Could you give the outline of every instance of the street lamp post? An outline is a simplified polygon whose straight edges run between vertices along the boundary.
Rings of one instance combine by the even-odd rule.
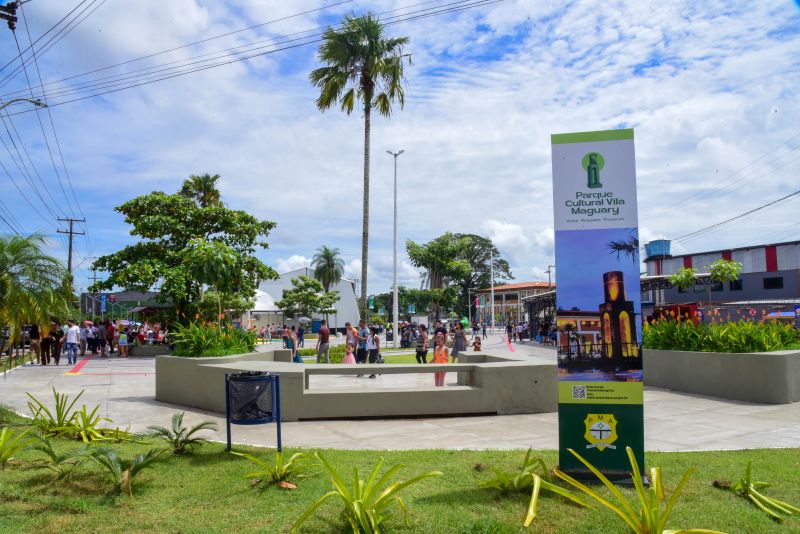
[[[14,98],[4,103],[0,104],[0,110],[1,110],[15,103],[20,102],[28,102],[33,104],[39,107],[46,108],[47,104],[35,99],[25,98]]]
[[[393,326],[393,347],[398,348],[398,325],[399,303],[397,279],[397,160],[398,156],[405,152],[403,148],[397,152],[387,151],[389,155],[393,156],[394,160],[394,212],[393,235]]]

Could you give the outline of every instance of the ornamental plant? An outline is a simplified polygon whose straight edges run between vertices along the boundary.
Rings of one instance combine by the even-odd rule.
[[[196,357],[211,357],[254,352],[257,341],[255,332],[244,329],[235,328],[231,325],[225,325],[214,322],[199,322],[195,321],[185,325],[176,324],[172,333],[175,344],[175,349],[172,355]]]
[[[752,477],[752,461],[749,460],[744,476],[735,483],[731,485],[730,481],[718,480],[714,482],[714,486],[723,489],[729,490],[749,500],[760,509],[770,516],[774,520],[781,523],[785,518],[780,514],[791,515],[795,513],[800,514],[800,508],[791,505],[787,503],[771,497],[762,494],[759,490],[767,487],[771,484],[764,482],[754,481]]]
[[[585,493],[620,517],[632,531],[638,534],[720,534],[715,531],[703,529],[681,529],[675,530],[665,529],[670,514],[690,477],[694,468],[690,467],[685,473],[669,498],[665,494],[660,467],[652,467],[649,471],[649,487],[645,489],[644,482],[631,447],[626,447],[631,467],[631,475],[638,499],[632,503],[628,501],[617,487],[595,467],[572,449],[567,449],[596,476],[611,493],[612,499],[607,499],[595,490],[581,483],[558,469],[554,470],[555,475]]]
[[[790,325],[777,322],[757,322],[747,321],[716,323],[704,323],[696,324],[691,320],[683,321],[661,320],[643,324],[643,348],[704,352],[735,352],[739,353],[776,351],[790,348],[798,343],[798,332]]]
[[[171,422],[171,428],[159,426],[148,426],[149,436],[159,438],[165,441],[170,447],[174,455],[181,455],[193,448],[201,446],[209,440],[195,436],[195,434],[203,430],[217,430],[216,423],[209,421],[205,421],[191,427],[184,427],[183,422],[184,412],[180,412],[172,415]]]
[[[406,525],[408,525],[407,508],[405,503],[398,493],[404,489],[425,479],[443,475],[438,471],[432,471],[407,480],[390,483],[395,474],[402,468],[403,464],[396,464],[379,477],[384,459],[379,460],[366,481],[360,478],[358,468],[353,466],[352,486],[348,487],[344,479],[333,466],[320,452],[316,456],[330,476],[334,490],[325,494],[312,504],[294,524],[291,528],[291,532],[295,532],[324,502],[337,496],[344,506],[342,517],[348,524],[352,533],[378,534],[386,531],[384,524],[389,520],[388,512],[392,505],[397,505],[403,513]]]
[[[266,478],[270,484],[286,489],[295,489],[296,485],[289,482],[289,478],[308,466],[308,462],[311,457],[308,453],[295,453],[286,460],[283,452],[276,452],[274,459],[270,461],[262,459],[253,455],[243,453],[233,452],[231,453],[246,459],[258,466],[259,470],[245,474],[244,477],[259,481]]]

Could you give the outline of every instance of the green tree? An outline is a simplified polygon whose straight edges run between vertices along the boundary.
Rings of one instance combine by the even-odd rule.
[[[339,28],[328,28],[323,35],[323,41],[318,52],[318,60],[325,65],[311,72],[310,82],[321,90],[316,103],[318,110],[325,111],[336,105],[349,115],[358,106],[364,114],[364,180],[362,226],[362,252],[361,299],[360,306],[362,317],[366,317],[369,222],[369,176],[371,113],[374,108],[385,118],[391,115],[393,102],[397,101],[402,109],[404,102],[404,91],[402,85],[404,74],[404,60],[403,47],[409,43],[408,37],[388,38],[385,34],[385,28],[378,18],[370,14],[362,17],[346,16]]]
[[[49,327],[52,316],[62,319],[68,314],[74,299],[70,286],[68,273],[60,261],[44,253],[45,239],[40,233],[27,236],[0,236],[0,326],[10,327],[10,340],[12,344],[20,339],[23,324],[35,324],[45,329]]]
[[[685,290],[695,285],[695,281],[696,269],[692,268],[682,267],[667,279],[672,286],[679,288],[681,290]]]
[[[743,267],[741,263],[733,260],[720,259],[711,263],[708,267],[711,281],[720,284],[724,284],[739,279],[740,274]],[[711,303],[711,286],[710,283],[707,287],[708,302]]]
[[[470,295],[469,288],[486,288],[491,286],[491,268],[492,256],[494,260],[494,278],[496,283],[514,279],[508,261],[502,257],[501,253],[489,238],[473,234],[461,234],[457,233],[453,235],[458,240],[465,239],[463,246],[459,251],[458,258],[469,263],[470,269],[462,279],[458,280],[459,290],[455,310],[460,317],[468,316],[467,302],[469,297],[475,296],[473,291]]]
[[[242,317],[248,310],[252,310],[255,304],[255,299],[250,298],[246,298],[239,294],[220,292],[213,289],[203,293],[201,300],[198,306],[200,315],[206,320],[218,320],[219,316],[220,310],[230,318]]]
[[[344,262],[340,256],[340,252],[338,248],[330,248],[323,245],[316,252],[312,259],[311,265],[314,270],[314,277],[321,282],[324,288],[325,292],[328,292],[332,286],[340,282],[344,273]]]
[[[418,244],[410,240],[406,242],[407,253],[413,266],[424,270],[423,280],[430,291],[430,300],[429,312],[435,318],[440,318],[440,311],[443,306],[454,305],[458,292],[457,286],[458,282],[467,278],[471,267],[469,262],[461,258],[462,250],[470,245],[470,239],[466,237],[457,238],[454,234],[448,232],[424,244]]]
[[[210,207],[222,207],[221,195],[216,186],[217,181],[221,178],[219,174],[211,175],[207,173],[202,175],[192,175],[184,181],[181,189],[180,194],[197,202],[199,206],[203,208]]]
[[[324,288],[320,282],[302,274],[299,278],[291,280],[293,288],[283,290],[281,300],[276,302],[276,306],[288,315],[309,317],[315,313],[327,314],[335,313],[335,305],[339,298],[339,291],[324,292]]]
[[[131,235],[139,237],[138,242],[112,254],[104,256],[95,261],[93,267],[108,274],[107,278],[92,286],[91,291],[108,290],[117,287],[128,289],[146,290],[159,285],[159,299],[164,302],[172,302],[179,322],[191,319],[200,300],[204,284],[210,284],[226,293],[237,294],[249,299],[254,297],[256,287],[261,280],[277,278],[277,273],[258,259],[254,254],[258,248],[267,248],[266,237],[275,226],[273,222],[259,220],[244,211],[227,209],[223,204],[204,207],[194,200],[180,193],[170,195],[162,192],[154,192],[133,199],[114,209],[125,216],[125,222],[132,225]],[[203,257],[212,260],[209,265],[203,265]],[[222,272],[224,278],[214,278]]]

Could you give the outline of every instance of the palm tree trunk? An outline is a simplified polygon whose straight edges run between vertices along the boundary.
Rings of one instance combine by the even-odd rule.
[[[368,101],[364,111],[364,188],[363,195],[362,248],[361,261],[362,265],[361,272],[361,301],[360,306],[362,319],[367,319],[367,283],[368,261],[369,214],[369,173],[370,151],[370,105]]]

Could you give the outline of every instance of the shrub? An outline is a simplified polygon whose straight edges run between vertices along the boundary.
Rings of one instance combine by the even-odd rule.
[[[643,347],[653,349],[710,352],[764,352],[788,349],[798,342],[798,333],[791,325],[774,322],[756,322],[746,321],[719,323],[704,323],[696,324],[691,321],[662,320],[644,324],[643,333]]]
[[[86,455],[104,469],[104,475],[117,491],[126,493],[131,497],[133,483],[136,477],[146,468],[150,468],[164,450],[151,449],[145,454],[139,454],[130,459],[120,458],[115,450],[108,448],[86,449]]]
[[[301,470],[304,464],[309,460],[310,456],[305,453],[295,453],[286,462],[283,452],[277,452],[273,461],[268,461],[249,454],[232,452],[232,454],[242,457],[259,466],[260,470],[248,473],[244,475],[245,478],[260,479],[261,477],[268,479],[270,484],[277,485],[287,482],[291,476]]]
[[[620,517],[627,524],[631,531],[640,534],[649,534],[675,532],[706,534],[715,534],[715,531],[700,529],[665,530],[669,516],[692,472],[692,466],[687,470],[668,500],[664,491],[660,467],[650,467],[649,488],[645,489],[639,466],[630,447],[625,447],[631,467],[631,475],[638,500],[632,505],[612,482],[607,479],[599,470],[572,449],[567,449],[596,476],[611,492],[612,497],[608,500],[595,490],[579,482],[558,469],[554,471],[557,476],[588,495]]]
[[[59,394],[53,387],[53,392],[55,404],[52,411],[42,402],[29,393],[27,393],[31,400],[28,404],[33,416],[33,424],[41,433],[45,437],[57,437],[82,440],[85,444],[96,441],[127,441],[133,438],[132,434],[119,428],[111,429],[97,427],[102,422],[113,422],[109,419],[98,416],[99,405],[89,412],[84,404],[81,410],[72,410],[74,405],[84,392],[84,389],[70,402],[69,396],[65,394]]]
[[[346,346],[342,344],[330,347],[329,354],[331,363],[340,363],[343,361],[346,351]],[[297,352],[302,356],[316,356],[317,352],[316,348],[302,348]]]
[[[86,460],[86,454],[85,450],[79,449],[73,449],[63,452],[57,452],[48,438],[40,438],[38,443],[30,447],[31,449],[42,453],[44,457],[35,460],[29,464],[28,469],[36,470],[41,469],[46,469],[52,471],[55,475],[57,480],[65,478],[71,473],[74,468],[82,463]]]
[[[429,472],[404,481],[389,484],[392,478],[403,466],[399,463],[386,471],[382,476],[378,476],[383,465],[383,459],[379,460],[366,482],[359,478],[358,468],[353,467],[352,488],[348,487],[344,479],[321,453],[316,453],[317,458],[329,473],[334,490],[327,493],[314,502],[292,526],[291,531],[295,533],[302,523],[320,506],[331,497],[338,497],[345,506],[341,516],[349,525],[351,531],[357,533],[375,534],[385,531],[383,525],[388,519],[386,513],[392,504],[397,504],[402,511],[407,525],[407,508],[404,501],[397,494],[405,488],[427,478],[443,475],[437,471]]]
[[[7,463],[23,450],[27,448],[31,441],[30,438],[25,437],[31,429],[26,430],[16,435],[7,426],[0,431],[0,468],[5,469]]]
[[[171,429],[159,426],[148,426],[149,436],[160,438],[167,442],[170,446],[174,455],[179,455],[196,446],[201,446],[208,441],[202,438],[193,437],[194,434],[204,429],[217,430],[215,423],[208,421],[202,422],[190,428],[184,427],[182,422],[184,416],[184,412],[180,412],[172,415],[171,422]]]
[[[254,352],[257,340],[256,334],[251,331],[217,323],[204,323],[193,322],[186,325],[176,325],[172,334],[175,345],[174,355],[180,356],[203,357],[212,357]]]
[[[715,481],[714,486],[722,489],[726,489],[734,492],[749,500],[774,520],[778,522],[783,522],[784,518],[781,514],[790,515],[794,513],[800,513],[800,508],[794,506],[774,498],[763,494],[758,490],[768,487],[769,483],[754,481],[752,477],[752,461],[748,461],[744,476],[740,480],[733,484],[728,481]]]

